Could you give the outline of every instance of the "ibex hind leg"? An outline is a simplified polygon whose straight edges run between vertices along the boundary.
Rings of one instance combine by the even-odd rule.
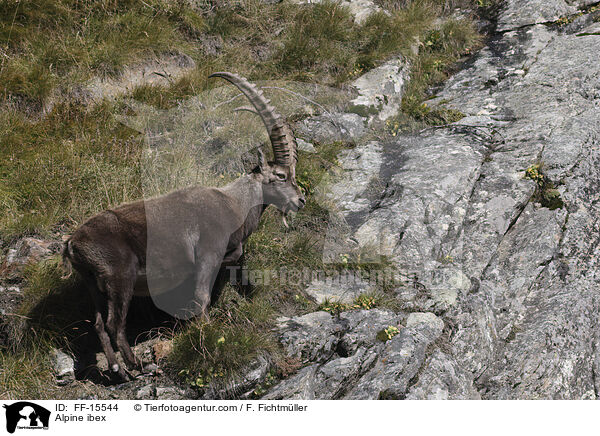
[[[134,291],[135,271],[130,274],[125,274],[119,277],[112,277],[106,280],[104,286],[108,296],[111,307],[109,319],[107,321],[107,327],[122,356],[124,361],[129,369],[141,369],[141,363],[135,356],[129,344],[126,334],[126,321],[127,315]]]
[[[114,350],[112,346],[110,337],[105,329],[106,321],[102,315],[105,310],[107,314],[106,318],[108,318],[108,301],[104,294],[100,292],[94,280],[86,280],[87,286],[95,306],[95,329],[100,341],[104,353],[107,359],[109,370],[117,374],[123,379],[127,380],[129,378],[125,371],[119,366]]]

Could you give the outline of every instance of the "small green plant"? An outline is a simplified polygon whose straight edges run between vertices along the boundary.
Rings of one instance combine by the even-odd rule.
[[[536,184],[536,190],[533,197],[535,201],[539,202],[542,206],[553,210],[564,207],[564,203],[560,195],[560,193],[552,181],[545,176],[543,172],[543,166],[540,162],[532,165],[525,170],[524,178],[534,181]]]
[[[312,308],[314,304],[308,298],[301,294],[294,294],[294,299],[302,308],[307,309]]]
[[[402,124],[396,119],[398,117],[392,117],[387,120],[385,125],[386,131],[392,135],[393,136],[395,136],[400,132]]]
[[[258,398],[265,394],[270,387],[274,385],[277,380],[273,370],[272,370],[267,373],[265,380],[257,386],[254,390],[252,394],[254,398]]]
[[[338,314],[345,311],[356,310],[367,310],[379,306],[381,302],[386,299],[374,294],[361,294],[351,303],[344,303],[335,300],[327,299],[318,306],[318,310],[322,310],[334,314]]]
[[[348,254],[342,253],[338,256],[340,257],[340,263],[344,265],[346,265],[349,263],[350,257]]]
[[[200,389],[207,387],[211,382],[219,381],[223,380],[226,374],[224,369],[221,366],[216,369],[212,367],[209,367],[199,372],[192,375],[189,370],[185,369],[178,372],[178,376],[183,379],[185,383],[192,387]]]
[[[399,333],[399,329],[397,327],[393,326],[388,326],[388,327],[379,331],[376,336],[376,339],[382,341],[382,342],[386,342],[391,339]]]
[[[408,96],[403,99],[403,112],[386,120],[385,128],[387,132],[393,136],[397,135],[404,130],[410,130],[410,124],[409,120],[415,122],[420,125],[426,125],[439,126],[453,123],[458,121],[465,117],[465,114],[455,109],[443,107],[443,106],[430,107],[426,102],[418,103],[415,98]]]
[[[545,178],[544,177],[541,170],[541,164],[534,164],[527,168],[525,172],[525,178],[529,179],[535,182],[539,187],[543,186],[545,182]]]
[[[553,23],[559,26],[562,27],[572,22],[572,18],[569,16],[563,16]]]
[[[297,180],[298,185],[302,190],[305,195],[312,195],[314,192],[314,187],[312,183],[313,183],[307,171],[306,170],[301,173],[302,174],[297,174],[296,178]]]
[[[441,263],[444,264],[452,264],[454,261],[454,257],[450,255],[446,255],[441,259]]]
[[[370,309],[376,306],[377,304],[377,300],[376,296],[367,294],[362,294],[356,298],[352,307],[358,309]]]
[[[332,314],[338,314],[342,312],[347,311],[352,309],[352,305],[347,303],[343,303],[339,301],[327,299],[318,306],[318,310],[325,311]]]
[[[429,125],[442,125],[452,123],[464,118],[465,115],[461,112],[455,109],[438,106],[439,107],[430,107],[427,103],[423,103],[414,109],[413,116],[416,120],[422,121]]]

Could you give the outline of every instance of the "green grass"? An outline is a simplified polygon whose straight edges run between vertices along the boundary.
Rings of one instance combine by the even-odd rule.
[[[123,116],[132,115],[127,103],[130,98],[158,109],[178,108],[189,97],[209,95],[212,89],[224,85],[206,77],[216,70],[232,70],[252,80],[298,81],[330,86],[342,85],[393,56],[402,55],[411,61],[412,74],[399,116],[392,121],[401,129],[406,125],[450,122],[461,115],[450,110],[423,106],[431,86],[444,80],[457,60],[477,47],[480,40],[470,20],[447,18],[452,8],[472,1],[381,1],[391,14],[374,14],[361,26],[351,20],[349,11],[333,2],[301,6],[285,1],[268,5],[259,0],[243,0],[231,4],[199,2],[196,10],[184,1],[148,0],[21,0],[0,3],[0,108],[0,167],[0,246],[5,247],[23,235],[34,234],[57,239],[102,209],[182,185],[200,177],[212,184],[224,183],[242,169],[219,161],[199,176],[196,169],[204,158],[185,149],[159,153],[155,161],[148,163],[143,135],[121,123]],[[183,330],[173,332],[174,346],[168,367],[198,388],[210,381],[226,384],[245,365],[260,354],[270,355],[279,373],[288,373],[287,367],[296,367],[281,357],[271,331],[275,317],[316,311],[318,305],[305,297],[302,282],[283,284],[273,282],[253,285],[251,297],[240,296],[229,286],[211,313],[211,323],[190,322]],[[85,327],[80,320],[89,318],[89,301],[81,305],[81,285],[75,280],[61,280],[57,257],[26,270],[25,300],[19,313],[32,319],[20,335],[12,348],[0,351],[0,397],[48,398],[56,395],[47,357],[52,346],[71,347]],[[279,212],[268,209],[258,229],[247,242],[245,263],[249,270],[279,270],[283,267],[339,271],[350,267],[367,270],[388,266],[350,262],[324,266],[322,259],[324,236],[330,223],[327,203],[317,200],[319,187],[335,174],[336,156],[348,143],[317,144],[317,154],[302,154],[297,169],[298,182],[308,194],[307,206],[284,229]],[[67,97],[94,77],[118,78],[128,65],[167,53],[185,53],[195,60],[197,67],[166,85],[141,85],[125,95],[90,106]],[[256,125],[241,116],[223,127],[231,147],[225,150],[221,160],[229,160],[242,140],[235,136],[235,122],[250,132]],[[385,307],[397,310],[397,303],[384,288],[356,303],[360,307]],[[185,132],[202,132],[203,126],[192,120]],[[210,140],[200,135],[184,138],[190,143]],[[154,165],[162,171],[156,179],[148,176]],[[206,49],[207,41],[217,41],[215,50]],[[293,119],[305,116],[290,110]]]
[[[199,389],[204,388],[211,382],[224,387],[231,382],[243,367],[260,355],[276,356],[278,352],[277,344],[270,331],[274,311],[264,297],[256,296],[251,300],[242,297],[229,287],[221,297],[218,304],[211,309],[210,322],[192,321],[183,332],[175,335],[173,342],[173,350],[169,357],[170,369],[181,377],[187,383]]]
[[[46,345],[40,345],[24,352],[11,353],[0,351],[0,399],[5,400],[11,400],[28,398],[31,399],[49,399],[56,398],[57,391],[50,368],[49,357],[50,348]]]
[[[0,7],[0,52],[5,54],[0,65],[0,98],[14,97],[32,105],[43,105],[53,89],[58,86],[68,88],[72,82],[80,82],[95,76],[117,76],[127,64],[172,50],[194,53],[194,49],[188,36],[203,29],[204,23],[201,17],[182,2],[122,0],[118,1],[102,0],[81,1],[75,0],[24,0],[1,2]]]
[[[92,77],[118,76],[126,65],[168,52],[183,52],[193,57],[199,65],[198,72],[192,73],[172,86],[163,86],[153,91],[148,89],[137,91],[136,97],[161,104],[199,92],[206,87],[206,72],[218,68],[240,71],[250,78],[278,78],[302,80],[330,85],[339,84],[373,67],[390,56],[400,54],[413,59],[416,41],[421,41],[429,51],[444,54],[432,60],[422,60],[416,68],[429,75],[440,69],[439,61],[447,66],[458,51],[472,44],[473,34],[465,22],[450,20],[438,31],[434,23],[436,18],[455,5],[447,2],[418,0],[410,2],[402,9],[389,4],[391,15],[380,13],[371,15],[363,25],[355,25],[348,10],[332,0],[308,7],[289,3],[265,4],[259,0],[243,0],[228,6],[209,7],[208,3],[199,5],[196,10],[183,1],[95,0],[87,2],[72,0],[24,0],[0,4],[0,50],[2,54],[0,68],[0,99],[15,101],[35,110],[42,108],[57,87],[67,92]],[[222,42],[217,55],[206,55],[201,49],[208,35],[218,37]],[[168,94],[158,98],[157,93]]]
[[[440,10],[434,3],[420,1],[413,2],[407,9],[399,9],[389,16],[383,13],[376,13],[369,17],[363,25],[355,24],[348,9],[333,1],[328,1],[307,7],[284,2],[267,6],[259,0],[244,0],[228,8],[218,8],[206,18],[207,34],[222,38],[221,52],[216,56],[204,58],[200,62],[199,73],[193,73],[173,86],[144,86],[134,94],[141,101],[163,107],[175,104],[176,100],[198,92],[210,86],[206,81],[206,76],[216,69],[242,71],[251,81],[264,78],[305,81],[330,86],[338,85],[370,69],[394,55],[412,56],[415,42],[424,30],[431,27]]]
[[[40,234],[48,236],[63,224],[70,228],[94,212],[118,203],[140,197],[141,193],[139,175],[139,154],[143,143],[138,134],[118,123],[113,116],[114,106],[106,104],[87,110],[78,106],[66,104],[56,106],[49,116],[33,124],[22,115],[11,112],[0,113],[0,163],[0,178],[2,185],[0,192],[0,204],[8,206],[7,213],[0,215],[0,239],[7,241],[24,234]]]
[[[75,277],[65,279],[61,277],[63,273],[58,257],[53,257],[37,264],[29,265],[25,271],[27,285],[23,290],[23,300],[17,313],[3,322],[10,324],[12,342],[4,349],[0,348],[0,398],[22,398],[43,399],[56,398],[59,393],[54,382],[49,355],[51,349],[56,347],[69,351],[74,344],[97,340],[87,334],[90,330],[92,310],[90,299]]]
[[[414,60],[409,83],[402,100],[401,111],[397,116],[389,119],[387,123],[394,135],[400,130],[411,130],[415,125],[420,128],[424,125],[441,125],[457,121],[464,116],[459,111],[442,107],[429,107],[424,101],[431,97],[428,92],[432,85],[439,84],[446,80],[456,62],[470,54],[479,46],[481,39],[472,22],[467,19],[447,19],[439,29],[433,29],[427,32],[421,44],[418,56]]]

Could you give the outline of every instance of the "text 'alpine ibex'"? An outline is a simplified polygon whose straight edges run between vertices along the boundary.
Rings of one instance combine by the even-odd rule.
[[[227,72],[218,72],[209,77],[221,77],[233,84],[248,98],[254,109],[245,108],[259,115],[266,126],[273,149],[274,160],[266,163],[263,157],[258,167],[222,188],[192,186],[158,197],[126,204],[102,212],[83,223],[65,243],[63,250],[64,263],[78,271],[92,295],[95,306],[95,327],[111,370],[124,379],[129,379],[128,373],[118,364],[111,340],[116,344],[128,368],[141,367],[140,363],[132,351],[126,337],[126,318],[133,295],[168,292],[187,280],[194,279],[193,305],[195,312],[206,318],[214,281],[222,265],[237,261],[242,253],[242,242],[257,229],[261,215],[268,205],[274,205],[285,214],[303,208],[305,199],[295,180],[295,167],[297,160],[297,145],[291,129],[258,89],[243,78]]]

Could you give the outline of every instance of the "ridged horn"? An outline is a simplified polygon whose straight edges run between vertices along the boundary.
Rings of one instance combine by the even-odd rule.
[[[263,92],[258,89],[244,78],[228,72],[217,72],[210,75],[209,78],[217,77],[225,79],[238,88],[248,99],[256,111],[246,107],[242,107],[235,110],[249,110],[260,116],[268,132],[274,155],[274,163],[288,166],[295,168],[297,160],[297,145],[291,128],[285,123],[280,115],[276,112],[274,107],[270,105],[270,101],[264,96]]]

